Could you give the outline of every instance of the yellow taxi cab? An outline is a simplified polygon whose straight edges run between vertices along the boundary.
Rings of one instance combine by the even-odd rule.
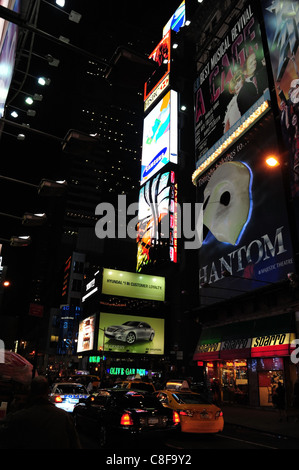
[[[164,406],[177,411],[180,415],[181,431],[187,433],[217,433],[223,431],[224,423],[223,413],[221,409],[207,400],[201,395],[188,390],[180,389],[178,390],[161,390],[154,393],[155,396],[161,401]]]
[[[136,379],[132,380],[127,380],[119,381],[119,382],[115,384],[113,388],[125,388],[125,389],[141,391],[145,392],[154,393],[156,390],[154,386],[151,382],[146,382],[140,379]]]

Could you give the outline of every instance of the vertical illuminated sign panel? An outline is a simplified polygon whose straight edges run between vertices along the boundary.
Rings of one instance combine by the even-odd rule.
[[[140,184],[143,184],[170,162],[176,164],[178,163],[178,97],[176,92],[171,90],[163,97],[144,119],[142,155],[141,172],[141,177]]]
[[[183,1],[172,16],[163,29],[163,36],[165,36],[169,30],[174,30],[172,31],[178,32],[182,26],[184,26],[186,18],[186,9],[185,0],[183,0]]]
[[[137,243],[138,248],[137,255],[137,273],[147,266],[152,266],[162,261],[166,261],[177,262],[177,189],[175,173],[172,171],[160,174],[154,177],[141,188],[139,198],[138,224],[137,229],[138,230]]]
[[[3,21],[0,17],[0,118],[3,117],[5,104],[12,78],[15,60],[15,55],[17,44],[18,26],[13,23],[7,21]],[[20,0],[13,0],[9,2],[5,0],[0,0],[0,5],[10,9],[18,13],[20,10]]]
[[[169,78],[171,59],[171,32],[169,31],[154,50],[149,56],[149,58],[155,61],[158,65],[158,67],[147,81],[144,86],[144,91],[145,111],[153,102],[166,88],[169,84]]]
[[[262,3],[264,19],[275,86],[276,94],[280,110],[280,120],[283,142],[288,154],[290,166],[295,172],[290,172],[292,192],[294,196],[299,196],[299,178],[296,173],[299,169],[299,62],[299,3],[295,1],[287,1],[273,2],[273,0],[263,0]]]

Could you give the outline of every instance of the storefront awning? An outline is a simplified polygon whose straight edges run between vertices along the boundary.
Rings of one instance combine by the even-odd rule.
[[[212,328],[203,329],[193,357],[194,360],[209,361],[220,359],[228,360],[237,359],[244,359],[252,357],[267,357],[288,356],[291,352],[291,342],[295,338],[294,313],[288,313],[281,315],[275,316],[243,322],[238,322]]]

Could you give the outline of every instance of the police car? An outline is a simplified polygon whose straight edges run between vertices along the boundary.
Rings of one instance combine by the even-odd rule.
[[[50,402],[59,408],[61,408],[68,412],[73,412],[74,406],[79,403],[80,398],[88,398],[89,394],[85,386],[81,384],[75,383],[61,382],[63,383],[54,383],[49,398]]]

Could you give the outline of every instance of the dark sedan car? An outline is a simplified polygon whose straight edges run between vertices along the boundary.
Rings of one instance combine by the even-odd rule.
[[[125,442],[127,436],[131,441],[133,437],[138,437],[163,431],[167,433],[175,431],[180,428],[180,418],[176,411],[165,408],[155,396],[145,392],[129,391],[125,389],[103,389],[92,395],[86,399],[81,399],[78,405],[75,406],[73,414],[74,419],[77,429],[85,433],[90,433],[98,439],[99,446],[103,448],[112,444],[116,445],[120,436],[121,442]]]

